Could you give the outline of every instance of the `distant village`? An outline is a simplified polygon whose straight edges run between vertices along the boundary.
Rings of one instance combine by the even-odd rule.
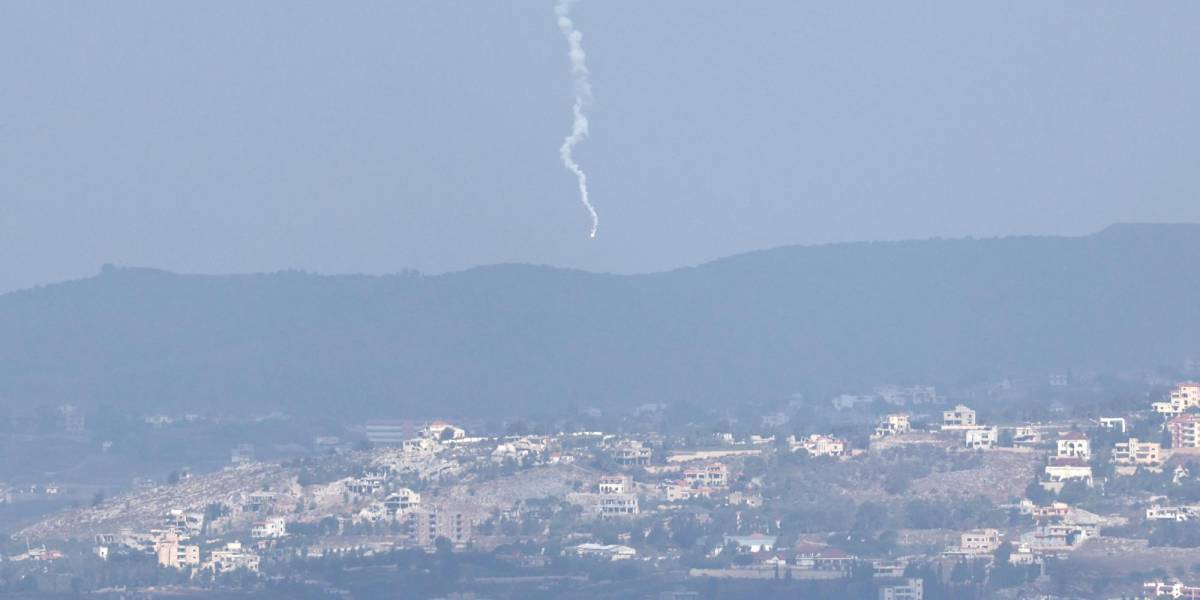
[[[112,592],[150,587],[181,590],[226,586],[307,585],[335,595],[351,593],[342,581],[323,578],[320,565],[343,564],[370,568],[401,559],[427,565],[410,576],[455,566],[449,577],[496,586],[615,585],[624,578],[654,580],[653,598],[700,598],[712,586],[753,586],[782,582],[849,597],[865,593],[883,600],[993,597],[1200,598],[1200,383],[1175,381],[1164,395],[1129,400],[1127,410],[1079,416],[1039,406],[1040,420],[990,419],[978,408],[990,399],[949,401],[932,386],[892,386],[810,402],[800,399],[765,413],[668,435],[654,427],[669,407],[649,404],[631,412],[620,431],[586,430],[480,432],[454,419],[370,420],[337,435],[314,436],[305,455],[282,461],[257,460],[254,439],[233,445],[226,467],[201,474],[182,468],[166,481],[139,480],[123,491],[53,513],[8,534],[0,568],[0,589]],[[0,485],[0,504],[62,493],[54,483]],[[67,405],[59,410],[60,427],[74,434],[88,429],[81,411]],[[162,427],[195,417],[146,416],[145,426]],[[1066,374],[1053,374],[1045,384],[1054,389],[1076,385]],[[1004,394],[1009,384],[999,381],[987,394]]]

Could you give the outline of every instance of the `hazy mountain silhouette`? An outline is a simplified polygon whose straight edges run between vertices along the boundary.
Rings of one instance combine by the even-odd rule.
[[[255,275],[199,276],[132,268],[106,268],[95,277],[0,296],[0,393],[7,403],[113,404],[148,412],[320,413],[350,418],[463,413],[497,416],[581,406],[607,407],[685,400],[705,404],[783,397],[796,390],[859,388],[880,382],[945,381],[1004,374],[1043,374],[1054,369],[1123,369],[1173,363],[1200,349],[1200,225],[1118,225],[1084,238],[1024,237],[846,244],[780,248],[730,257],[701,266],[648,275],[618,276],[521,265],[502,265],[437,276],[321,276],[296,272]]]

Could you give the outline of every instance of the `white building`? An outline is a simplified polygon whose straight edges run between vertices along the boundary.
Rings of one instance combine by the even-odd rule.
[[[1159,413],[1167,415],[1178,415],[1191,408],[1200,407],[1200,383],[1190,382],[1185,382],[1178,385],[1169,393],[1168,400],[1164,402],[1156,402],[1152,403],[1153,410]]]
[[[1190,599],[1200,598],[1200,586],[1188,586],[1177,580],[1172,581],[1148,581],[1143,583],[1143,597],[1148,598],[1157,598]]]
[[[1081,481],[1090,487],[1093,483],[1093,475],[1091,467],[1082,459],[1069,457],[1067,458],[1054,458],[1044,469],[1046,480],[1042,486],[1050,489],[1061,490],[1061,484],[1072,481]]]
[[[626,560],[634,558],[637,553],[635,549],[631,547],[620,545],[609,545],[590,543],[569,547],[563,551],[565,553],[581,557],[600,558],[616,561],[617,560]]]
[[[1099,417],[1099,424],[1101,428],[1111,431],[1118,431],[1122,433],[1125,433],[1127,429],[1127,424],[1124,417]]]
[[[976,529],[964,532],[960,536],[960,548],[962,552],[973,554],[988,554],[996,550],[1001,545],[999,530],[993,529]]]
[[[1018,426],[1013,429],[1013,435],[1012,442],[1014,446],[1035,446],[1041,443],[1042,437],[1040,431],[1034,427],[1024,426]]]
[[[911,431],[910,415],[902,413],[885,415],[875,430],[874,437],[885,437],[907,433]]]
[[[731,542],[737,545],[739,550],[752,553],[767,552],[774,550],[777,537],[756,533],[748,536],[724,536],[724,544],[727,545]]]
[[[1184,522],[1194,520],[1200,515],[1200,507],[1194,506],[1154,506],[1146,509],[1145,514],[1146,520],[1157,521],[1169,521]]]
[[[1119,442],[1114,444],[1112,455],[1112,463],[1124,466],[1146,467],[1153,469],[1160,468],[1164,460],[1161,444],[1153,442],[1143,442],[1135,438],[1129,438],[1128,442]]]
[[[983,427],[966,430],[964,434],[964,443],[967,448],[980,449],[992,449],[998,444],[998,428],[994,427]]]
[[[604,517],[613,517],[636,516],[639,512],[639,504],[637,494],[606,494],[600,496],[597,506],[598,513]]]
[[[694,488],[707,487],[723,488],[728,486],[729,480],[729,475],[727,467],[722,463],[711,463],[700,467],[692,468],[682,471],[683,481]]]
[[[923,580],[918,578],[909,578],[903,583],[878,587],[878,596],[879,600],[923,600]]]
[[[793,436],[789,436],[787,440],[792,453],[801,450],[805,450],[809,455],[817,457],[822,456],[843,456],[845,453],[845,441],[841,439],[826,435],[814,434],[798,440]]]
[[[209,561],[203,566],[218,574],[225,573],[241,569],[245,569],[252,572],[258,572],[260,559],[258,555],[243,547],[240,542],[235,541],[226,544],[223,548],[211,551]]]
[[[650,464],[652,452],[650,448],[644,446],[640,441],[632,440],[619,442],[614,448],[612,454],[614,460],[619,464],[625,466],[643,466]]]
[[[628,476],[620,475],[612,475],[603,477],[599,480],[598,487],[599,493],[603,495],[610,494],[623,494],[630,493],[633,488],[632,481]]]
[[[286,521],[283,517],[274,517],[259,522],[254,525],[251,530],[251,536],[256,539],[273,538],[281,538],[287,536]]]
[[[1062,434],[1057,441],[1057,452],[1056,456],[1060,458],[1078,458],[1085,461],[1091,458],[1090,443],[1086,435],[1073,431]]]
[[[420,437],[434,441],[462,439],[466,437],[466,431],[445,421],[435,420],[425,425],[419,432]]]
[[[958,429],[976,427],[976,415],[975,411],[961,404],[952,409],[943,412],[943,429]]]

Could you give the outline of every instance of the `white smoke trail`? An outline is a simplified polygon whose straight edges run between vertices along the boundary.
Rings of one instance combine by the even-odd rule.
[[[576,29],[573,22],[569,17],[569,8],[577,0],[558,0],[555,9],[558,26],[569,43],[569,55],[574,86],[573,124],[571,134],[566,136],[560,148],[560,156],[564,166],[577,177],[581,200],[590,214],[592,221],[590,237],[595,238],[598,225],[598,215],[589,200],[586,175],[573,157],[573,148],[588,137],[589,131],[589,124],[586,112],[592,101],[592,93],[586,61],[586,56],[582,46],[582,33]]]

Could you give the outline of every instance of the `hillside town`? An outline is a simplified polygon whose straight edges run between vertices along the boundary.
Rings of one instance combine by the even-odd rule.
[[[122,492],[50,514],[9,534],[0,566],[0,587],[100,593],[149,588],[173,589],[295,587],[327,594],[350,594],[357,583],[330,574],[329,565],[355,566],[375,578],[435,589],[449,577],[487,584],[488,597],[519,597],[530,589],[620,588],[623,580],[653,581],[654,597],[698,598],[714,589],[752,589],[780,581],[839,597],[898,599],[997,597],[1191,598],[1200,591],[1200,383],[1181,382],[1125,411],[1027,421],[990,419],[966,402],[948,401],[929,386],[881,388],[870,394],[835,396],[823,410],[838,422],[813,418],[813,404],[797,401],[771,413],[679,434],[655,430],[666,406],[643,406],[629,415],[625,431],[573,430],[482,433],[450,420],[371,420],[347,431],[347,437],[317,437],[305,456],[277,462],[256,460],[249,441],[231,447],[228,466],[203,474],[184,470],[161,482],[141,481]],[[24,493],[57,494],[53,485],[36,490],[0,485],[0,502],[17,502]],[[64,407],[62,426],[82,431],[85,420]],[[1050,386],[1069,385],[1052,376]]]

